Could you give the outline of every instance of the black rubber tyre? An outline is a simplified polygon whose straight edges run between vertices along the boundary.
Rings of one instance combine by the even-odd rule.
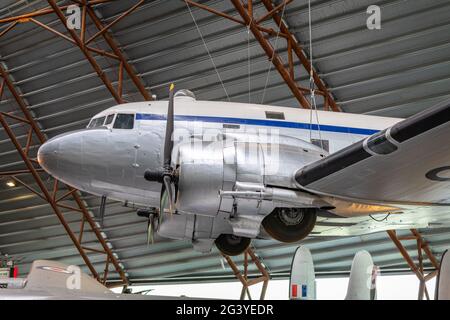
[[[315,209],[311,208],[277,208],[270,214],[263,219],[262,224],[266,232],[273,238],[279,241],[288,243],[300,241],[306,237],[313,229],[316,221],[317,213]]]
[[[251,242],[250,238],[236,236],[229,234],[221,234],[215,241],[216,246],[220,251],[226,255],[231,256],[235,256],[240,254],[244,252],[249,246]]]

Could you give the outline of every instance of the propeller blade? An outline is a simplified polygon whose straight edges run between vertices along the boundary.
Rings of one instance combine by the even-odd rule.
[[[160,209],[159,220],[161,223],[162,216],[167,206],[171,216],[175,209],[173,192],[174,176],[173,168],[171,167],[173,146],[174,118],[174,91],[175,87],[172,82],[169,89],[169,98],[167,115],[165,136],[163,157],[163,168],[156,170],[146,170],[144,174],[144,178],[149,181],[156,181],[162,183],[160,198]],[[148,230],[148,243],[150,240],[150,236],[153,232],[154,227],[152,222],[152,226],[149,225]]]
[[[160,215],[161,219],[164,213],[165,213],[165,209],[167,206],[168,195],[166,191],[165,193],[166,187],[165,189],[165,184],[163,183],[161,188],[160,197]]]
[[[100,223],[103,227],[104,218],[105,214],[106,200],[106,196],[102,196],[101,200],[99,216],[100,216]]]
[[[164,176],[163,180],[163,184],[164,183],[162,192],[166,194],[168,204],[169,208],[169,213],[172,214],[173,214],[174,210],[174,208],[172,184],[171,178],[168,176]]]
[[[173,148],[174,116],[174,84],[172,83],[169,89],[169,98],[167,116],[166,125],[166,129],[164,142],[163,159],[163,167],[159,169],[147,169],[144,174],[144,178],[148,181],[154,181],[158,182],[163,183],[163,177],[167,176],[171,176],[173,174],[173,170],[171,167],[171,160]]]
[[[174,128],[174,90],[175,86],[172,82],[169,89],[169,97],[168,110],[166,124],[166,130],[164,148],[164,168],[169,168],[171,164],[171,158],[173,146],[173,139],[172,139]]]
[[[153,215],[150,215],[148,219],[147,234],[147,247],[150,243],[153,244],[154,242],[154,219]]]

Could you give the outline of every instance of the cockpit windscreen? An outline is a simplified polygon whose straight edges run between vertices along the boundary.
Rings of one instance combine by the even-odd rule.
[[[106,117],[104,116],[102,117],[100,117],[92,119],[88,126],[88,128],[95,128],[103,126],[104,122]]]
[[[113,128],[118,129],[133,129],[134,125],[134,114],[117,114],[114,124]]]

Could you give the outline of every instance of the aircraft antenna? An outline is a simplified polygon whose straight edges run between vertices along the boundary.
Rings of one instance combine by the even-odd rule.
[[[185,1],[185,3],[187,7],[195,26],[202,41],[204,46],[207,53],[220,82],[228,100],[230,102],[230,98],[224,84],[216,65],[204,38],[200,29],[198,25],[191,9],[187,1]]]
[[[310,80],[309,78],[310,86],[310,94],[311,92],[310,103],[311,106],[310,111],[310,141],[312,141],[312,132],[313,112],[314,108],[318,128],[319,138],[321,148],[324,149],[320,126],[319,118],[318,114],[318,110],[315,97],[315,84],[314,80],[313,59],[312,33],[311,0],[308,0],[308,4],[309,36],[309,43],[310,65]]]

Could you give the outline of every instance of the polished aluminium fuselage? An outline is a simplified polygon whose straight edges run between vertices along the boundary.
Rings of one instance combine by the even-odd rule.
[[[161,187],[159,183],[145,181],[144,170],[161,168],[167,108],[167,101],[156,101],[124,104],[115,106],[97,114],[94,118],[113,113],[132,113],[137,115],[133,129],[115,129],[111,127],[84,129],[60,135],[48,141],[39,151],[38,158],[44,168],[57,178],[66,183],[86,192],[116,200],[140,207],[158,207]],[[314,112],[303,109],[239,103],[202,101],[197,101],[189,97],[176,97],[175,102],[175,132],[174,137],[175,145],[184,139],[199,136],[215,137],[223,133],[238,134],[245,136],[258,136],[263,132],[278,136],[279,143],[286,144],[293,143],[296,147],[301,146],[302,141],[308,142],[319,139],[328,143],[330,154],[392,125],[402,119],[320,111]],[[266,112],[283,113],[284,119],[268,119]]]

